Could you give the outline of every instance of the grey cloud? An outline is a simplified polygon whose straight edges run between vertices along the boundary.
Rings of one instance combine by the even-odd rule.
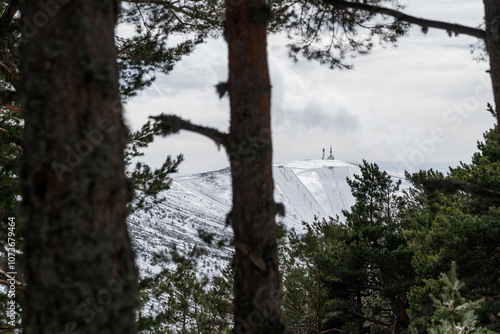
[[[309,130],[320,129],[327,132],[332,131],[343,133],[349,133],[357,130],[361,124],[358,116],[342,107],[331,106],[326,103],[318,103],[312,102],[307,104],[302,108],[298,107],[291,110],[285,110],[281,109],[276,112],[273,118],[274,125],[285,130],[291,131],[296,130]]]

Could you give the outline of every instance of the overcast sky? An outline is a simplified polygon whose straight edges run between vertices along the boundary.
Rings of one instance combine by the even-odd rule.
[[[351,71],[330,70],[313,62],[294,63],[287,57],[286,40],[283,36],[269,36],[268,55],[272,85],[273,156],[275,162],[321,158],[323,147],[328,151],[331,144],[336,159],[358,163],[365,159],[387,169],[416,171],[427,167],[446,171],[448,166],[456,166],[460,161],[469,162],[471,156],[476,150],[476,141],[482,138],[482,133],[493,126],[494,120],[486,110],[487,102],[493,103],[487,63],[478,63],[472,60],[470,45],[478,41],[468,36],[449,37],[444,31],[430,29],[426,36],[414,27],[408,37],[400,39],[397,48],[377,48],[369,55],[352,59],[355,69]],[[214,84],[227,79],[227,45],[221,40],[213,40],[201,46],[191,55],[183,59],[169,76],[157,75],[156,83],[126,104],[126,115],[129,126],[135,131],[146,121],[148,116],[163,113],[176,114],[193,122],[227,131],[229,126],[229,101],[227,97],[220,100],[216,94]],[[208,139],[196,134],[184,132],[178,135],[158,139],[147,152],[145,159],[154,166],[160,165],[167,155],[184,154],[185,160],[180,167],[180,174],[196,173],[224,168],[229,165],[225,152]],[[484,12],[482,0],[408,0],[405,12],[416,16],[473,26],[481,24]]]

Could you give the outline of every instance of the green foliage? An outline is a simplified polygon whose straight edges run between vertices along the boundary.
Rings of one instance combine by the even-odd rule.
[[[177,172],[179,164],[183,161],[183,156],[179,154],[175,160],[169,155],[167,158],[160,168],[153,169],[148,165],[142,162],[136,162],[134,168],[128,171],[128,176],[133,187],[134,201],[131,201],[130,206],[131,211],[140,210],[148,210],[159,203],[163,202],[165,199],[161,192],[168,189],[172,181],[170,175]],[[139,131],[133,133],[129,136],[127,148],[125,152],[125,158],[126,166],[130,167],[135,159],[144,155],[141,149],[147,148],[148,145],[153,142],[155,136],[159,134],[159,128],[154,124],[148,121]]]
[[[473,302],[467,300],[461,296],[460,291],[464,286],[464,283],[458,280],[456,270],[456,263],[452,262],[451,268],[449,274],[442,273],[438,283],[441,288],[440,298],[436,298],[433,294],[429,295],[433,303],[436,310],[431,319],[432,322],[428,329],[428,333],[433,334],[437,334],[474,333],[478,334],[485,333],[495,333],[476,326],[477,320],[475,313],[479,306],[484,300],[477,300]],[[410,332],[418,333],[413,327]]]
[[[500,254],[498,246],[498,237],[500,233],[499,199],[495,193],[500,189],[500,159],[498,143],[498,133],[496,127],[484,133],[484,141],[477,144],[479,152],[475,153],[470,164],[461,163],[457,168],[450,168],[449,174],[445,175],[431,171],[417,173],[411,177],[416,185],[423,184],[432,186],[432,192],[421,190],[414,200],[422,206],[422,211],[405,211],[406,218],[415,228],[425,216],[425,227],[418,228],[405,232],[414,253],[413,262],[420,283],[412,287],[409,297],[411,306],[410,311],[413,326],[421,333],[426,331],[433,315],[435,306],[429,294],[436,294],[438,286],[436,279],[441,273],[449,270],[449,264],[454,260],[458,265],[457,273],[466,285],[460,290],[465,299],[474,301],[485,299],[476,312],[478,325],[492,331],[500,332],[500,270]]]
[[[406,314],[407,300],[405,296],[414,280],[414,273],[411,263],[412,253],[409,249],[403,234],[404,227],[398,213],[401,202],[397,194],[401,181],[393,182],[388,174],[379,170],[378,166],[364,161],[360,174],[348,182],[357,201],[350,212],[344,212],[346,219],[345,224],[336,219],[316,221],[311,224],[304,224],[305,235],[299,235],[293,231],[289,238],[289,244],[282,247],[284,275],[284,317],[293,333],[317,333],[330,330],[342,330],[352,333],[389,333],[394,329],[399,331],[408,327],[408,318]]]
[[[354,175],[353,179],[347,179],[347,182],[351,188],[352,193],[356,200],[355,205],[351,208],[351,212],[345,211],[343,212],[346,217],[347,223],[351,231],[357,234],[359,238],[364,240],[376,247],[380,242],[385,229],[392,228],[395,222],[397,213],[398,199],[397,191],[399,190],[401,183],[401,179],[394,183],[389,175],[384,171],[380,171],[379,167],[375,164],[370,164],[363,160],[363,166],[361,166],[361,175]]]
[[[194,248],[185,255],[181,255],[175,247],[170,252],[156,255],[156,263],[164,268],[152,278],[143,279],[142,284],[142,294],[143,310],[139,317],[139,328],[142,333],[223,333],[228,332],[231,324],[232,302],[232,272],[230,267],[224,268],[219,276],[209,277],[199,271],[198,263],[203,252],[199,248]],[[145,311],[150,313],[145,316]]]
[[[490,189],[497,189],[497,131],[493,129],[485,134],[485,141],[477,144],[480,152],[475,154],[471,164],[462,164],[445,175],[432,170],[407,176],[413,184],[412,188],[399,192],[400,182],[395,182],[375,165],[364,162],[360,174],[348,181],[356,201],[350,212],[344,212],[347,221],[343,224],[336,219],[304,225],[305,234],[299,235],[294,231],[289,238],[289,243],[282,248],[284,279],[284,316],[292,333],[317,333],[321,331],[342,330],[351,333],[452,333],[452,317],[454,322],[455,333],[496,333],[500,331],[500,299],[498,293],[500,286],[498,237],[500,233],[500,211],[494,196],[482,197],[462,191],[441,190],[438,186],[431,192],[422,187],[422,180],[452,180]],[[451,264],[454,260],[461,265],[457,268]],[[463,283],[458,281],[457,275],[463,278]],[[451,271],[448,275],[440,273]]]
[[[19,222],[17,209],[19,201],[19,176],[18,163],[22,155],[22,149],[21,144],[23,125],[22,120],[18,114],[5,108],[0,108],[0,242],[1,248],[0,255],[0,268],[7,269],[4,271],[18,271],[17,280],[22,280],[22,255],[19,250],[22,248],[24,233],[20,224],[16,224],[14,229],[9,229],[9,218],[14,218],[12,222]],[[5,315],[8,308],[8,303],[9,299],[5,291],[0,294],[0,312]],[[7,253],[16,254],[16,266],[15,270],[8,270]],[[19,303],[22,291],[18,290],[16,292],[17,300],[15,308],[18,317],[16,325],[20,323],[19,313],[22,309]],[[2,316],[0,323],[0,327],[10,327],[6,322],[11,320]],[[14,233],[11,239],[14,241],[14,247],[8,246],[8,235],[9,231]],[[0,279],[5,280],[6,276]]]
[[[224,1],[191,1],[183,0],[175,2],[165,2],[161,4],[157,2],[151,2],[123,1],[120,22],[130,24],[135,27],[135,35],[125,38],[117,38],[118,62],[120,71],[121,91],[123,97],[134,96],[137,91],[150,84],[154,78],[150,78],[148,73],[157,72],[168,74],[182,57],[191,53],[199,43],[203,43],[207,38],[219,36],[223,29]]]
[[[335,243],[344,232],[338,221],[331,218],[329,222],[315,220],[312,224],[303,223],[305,234],[300,235],[293,231],[289,235],[288,242],[283,244],[280,248],[282,269],[284,273],[284,299],[283,303],[284,309],[283,314],[285,322],[289,328],[289,333],[315,333],[321,331],[325,317],[328,313],[329,307],[324,288],[325,281],[328,275],[328,268],[332,266],[331,262],[337,260],[337,251],[342,251],[340,244]]]
[[[333,6],[321,1],[300,0],[296,1],[289,0],[279,2],[275,11],[279,13],[276,25],[282,30],[286,31],[290,40],[289,55],[297,62],[300,55],[309,60],[315,60],[322,64],[326,64],[331,68],[349,69],[353,66],[345,63],[344,59],[349,55],[363,55],[369,53],[375,44],[395,43],[399,37],[404,36],[410,25],[396,19],[388,19],[366,11],[342,8],[338,6]],[[397,9],[403,8],[397,0],[369,0],[362,2],[370,5],[387,6]]]
[[[285,292],[284,315],[293,334],[337,330],[349,333],[371,333],[402,332],[406,327],[406,308],[410,306],[413,330],[418,332],[445,333],[452,304],[463,307],[450,313],[460,318],[456,325],[481,326],[500,332],[499,313],[500,254],[498,244],[500,221],[500,153],[497,130],[493,129],[485,134],[471,163],[452,168],[447,176],[430,170],[411,177],[416,186],[401,197],[396,196],[400,182],[395,183],[375,165],[363,162],[362,174],[349,181],[357,202],[350,213],[345,212],[346,225],[335,219],[305,225],[305,235],[293,233],[282,250]],[[168,73],[179,60],[209,38],[218,36],[224,32],[224,1],[181,1],[163,3],[124,1],[119,22],[133,23],[137,31],[133,37],[116,39],[122,94],[125,99],[152,82],[148,75],[155,71]],[[300,56],[337,68],[352,68],[343,61],[348,54],[367,54],[376,42],[393,43],[407,32],[408,25],[393,19],[386,21],[366,12],[329,6],[320,1],[271,1],[267,2],[275,14],[269,23],[270,32],[286,31],[290,39],[290,56],[297,61]],[[198,253],[194,251],[183,257],[174,251],[157,259],[166,267],[156,276],[142,281],[144,303],[151,302],[153,297],[163,301],[163,308],[159,313],[140,315],[140,328],[147,333],[224,333],[230,326],[232,276],[230,267],[222,271],[222,276],[210,278],[196,274]],[[7,218],[16,215],[18,187],[17,161],[21,155],[22,121],[16,113],[0,109],[0,228]],[[133,209],[147,209],[165,199],[159,193],[170,185],[170,173],[176,172],[182,156],[168,159],[156,170],[138,161],[128,175],[137,190]],[[15,90],[17,81],[19,30],[18,17],[4,20],[2,15],[0,59],[10,70],[0,72],[0,89]],[[148,122],[141,130],[131,135],[126,156],[126,163],[130,166],[159,131]],[[466,285],[459,285],[454,272],[436,279],[440,273],[448,270],[451,260],[459,263],[458,273]],[[362,3],[402,8],[395,0],[369,0]],[[435,180],[433,192],[426,192],[418,184],[423,180]],[[0,2],[0,15],[4,13],[6,2]],[[0,242],[4,246],[6,237],[0,231]],[[436,295],[443,291],[441,299],[430,297]],[[204,235],[205,240],[213,242],[210,235]]]
[[[19,178],[18,163],[22,154],[21,139],[22,141],[22,119],[18,114],[5,108],[0,108],[0,222],[6,226],[6,221],[8,217],[17,217],[16,211],[17,207],[19,190],[18,180]],[[3,235],[7,229],[2,228],[0,233],[4,233],[0,237],[0,244],[4,244],[6,240]]]
[[[374,331],[384,331],[393,327],[399,331],[408,327],[408,321],[406,313],[407,304],[406,293],[414,281],[414,272],[411,264],[412,252],[408,247],[406,240],[403,234],[405,227],[405,221],[401,218],[400,211],[404,204],[401,199],[399,192],[401,180],[395,182],[385,171],[381,171],[377,165],[364,162],[361,168],[361,174],[348,181],[356,201],[350,212],[344,212],[346,219],[348,253],[352,255],[351,266],[351,275],[345,283],[351,284],[351,293],[350,300],[356,300],[356,324],[360,333],[367,330]],[[336,287],[332,293],[339,291],[342,287]]]
[[[20,34],[19,30],[20,24],[19,16],[14,16],[7,10],[9,6],[7,3],[2,1],[0,4],[0,39],[2,42],[0,45],[0,62],[2,63],[2,67],[0,70],[0,91],[4,90],[13,91],[16,89],[19,83],[19,54],[18,50],[20,38]]]
[[[147,73],[157,72],[167,73],[172,70],[175,62],[194,51],[197,45],[211,38],[225,34],[225,1],[215,0],[164,2],[139,2],[131,0],[123,3],[120,22],[132,24],[135,28],[135,34],[131,37],[117,39],[119,62],[123,96],[133,96],[137,90],[152,83]],[[353,66],[344,62],[347,56],[362,55],[369,53],[376,44],[395,44],[398,39],[407,33],[409,24],[396,19],[389,18],[362,10],[348,9],[330,5],[322,1],[296,0],[281,1],[269,0],[266,7],[273,15],[265,15],[264,21],[268,24],[269,33],[286,32],[290,42],[288,46],[290,57],[297,62],[301,56],[308,60],[314,60],[333,68],[349,69]],[[403,7],[398,0],[368,0],[366,4],[399,9]],[[236,8],[239,2],[235,1],[228,4]]]
[[[0,244],[3,250],[0,260],[0,268],[7,268],[6,249],[8,228],[7,223],[9,217],[17,218],[19,197],[19,177],[18,166],[22,153],[22,144],[23,122],[20,115],[5,108],[0,108]],[[169,156],[161,167],[153,170],[148,166],[139,162],[135,165],[135,169],[129,173],[130,183],[134,186],[130,191],[135,193],[135,200],[130,205],[132,210],[141,209],[146,210],[165,199],[159,192],[168,189],[171,182],[170,175],[175,172],[182,159],[180,155],[175,161]],[[148,123],[139,131],[131,134],[126,154],[126,163],[130,166],[133,160],[143,155],[141,151],[151,143],[155,134],[155,128]],[[18,275],[17,279],[22,281],[22,268],[23,257],[20,251],[24,238],[24,232],[20,223],[15,229],[15,248],[19,251],[16,256],[16,262]],[[8,300],[6,293],[0,293],[0,312],[6,313]],[[17,303],[15,311],[20,312],[23,308]],[[21,297],[22,292],[17,290],[17,296]]]
[[[477,147],[479,152],[473,153],[471,164],[460,163],[460,166],[451,169],[446,180],[455,180],[475,185],[487,191],[481,196],[469,196],[465,204],[472,214],[488,214],[491,207],[499,207],[500,205],[500,168],[500,151],[498,133],[498,127],[496,126],[483,134],[484,142],[477,141]],[[490,104],[488,107],[489,112],[495,115],[494,111]]]

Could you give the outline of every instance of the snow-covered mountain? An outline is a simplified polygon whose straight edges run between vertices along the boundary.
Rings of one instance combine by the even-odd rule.
[[[147,275],[157,270],[150,262],[152,254],[175,244],[181,250],[190,249],[195,245],[207,247],[198,237],[197,231],[201,229],[217,236],[230,236],[232,232],[230,227],[225,224],[226,214],[231,210],[231,185],[230,170],[227,168],[222,170],[178,177],[174,178],[171,188],[165,193],[166,201],[154,207],[149,213],[137,212],[129,217],[129,228],[138,257],[138,262],[143,274]],[[313,221],[316,215],[320,218],[338,215],[343,220],[342,210],[349,210],[355,200],[345,179],[361,172],[358,165],[337,160],[307,160],[272,165],[275,184],[275,201],[285,204],[286,216],[279,219],[290,229],[302,230],[302,221]],[[209,252],[210,256],[202,260],[202,265],[207,272],[216,272],[223,258],[230,255],[231,250],[210,248]],[[393,178],[403,178],[403,174],[389,172]]]

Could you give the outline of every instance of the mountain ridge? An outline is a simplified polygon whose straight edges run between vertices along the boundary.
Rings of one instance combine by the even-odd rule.
[[[226,223],[226,216],[232,205],[231,182],[230,167],[219,170],[174,177],[170,189],[163,193],[166,198],[164,202],[155,206],[148,212],[140,211],[131,215],[128,220],[129,229],[138,258],[138,262],[142,275],[150,275],[158,271],[159,267],[151,264],[153,253],[176,246],[180,251],[189,250],[196,246],[207,249],[208,255],[202,262],[204,271],[215,273],[232,252],[230,248],[217,249],[206,245],[198,236],[198,229],[221,238],[232,237],[232,230]],[[275,184],[275,201],[285,205],[285,216],[276,219],[288,229],[294,229],[301,233],[303,229],[302,221],[312,222],[316,217],[320,219],[338,215],[340,219],[344,219],[343,210],[349,210],[355,202],[346,179],[360,173],[359,165],[339,160],[305,160],[273,164],[273,176]],[[387,172],[394,178],[404,178],[403,173]],[[404,182],[403,188],[409,186]]]

